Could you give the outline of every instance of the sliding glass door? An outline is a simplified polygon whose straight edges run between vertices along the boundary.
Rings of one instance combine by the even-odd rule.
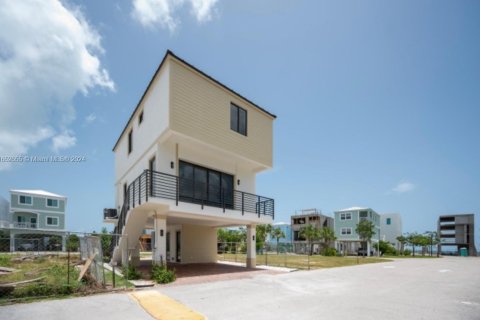
[[[206,205],[222,207],[224,203],[226,208],[233,208],[233,176],[228,174],[189,163],[188,162],[180,161],[179,170],[179,184],[180,188],[179,192],[180,200],[187,202],[202,203]]]

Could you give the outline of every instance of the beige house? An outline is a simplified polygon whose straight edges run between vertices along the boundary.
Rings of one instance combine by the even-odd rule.
[[[114,146],[116,207],[105,211],[105,222],[115,223],[115,233],[124,234],[115,244],[113,261],[126,263],[128,259],[137,260],[140,248],[138,240],[144,229],[153,229],[152,246],[154,262],[198,263],[217,262],[217,245],[216,230],[221,227],[242,226],[247,227],[247,267],[255,266],[255,232],[257,224],[272,223],[274,216],[274,200],[256,194],[256,173],[272,168],[273,123],[275,116],[204,73],[168,50],[164,58]]]

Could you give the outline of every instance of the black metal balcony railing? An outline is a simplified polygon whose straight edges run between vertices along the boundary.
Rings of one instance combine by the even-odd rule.
[[[243,216],[245,212],[257,214],[259,218],[262,214],[274,218],[274,199],[264,197],[257,195],[236,190],[227,190],[209,185],[203,185],[198,182],[168,174],[150,170],[144,170],[127,188],[127,192],[118,219],[117,226],[115,227],[114,234],[120,234],[125,224],[128,211],[132,208],[148,201],[149,198],[161,198],[174,200],[177,206],[179,201],[182,202],[195,203],[201,205],[202,209],[206,206],[211,206],[223,208],[224,213],[227,209],[241,211]],[[112,242],[112,250],[118,243],[118,238],[116,242]],[[112,218],[111,216],[105,217],[103,218]]]

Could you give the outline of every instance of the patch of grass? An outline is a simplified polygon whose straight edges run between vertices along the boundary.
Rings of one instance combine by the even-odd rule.
[[[134,266],[130,265],[127,267],[123,267],[122,269],[122,273],[127,279],[132,280],[136,280],[141,279],[142,276],[140,272],[138,272]]]
[[[0,255],[0,260],[3,266],[7,266],[16,269],[16,271],[8,274],[0,275],[0,283],[5,284],[42,278],[38,281],[18,286],[11,292],[5,292],[0,297],[0,304],[12,299],[27,298],[35,299],[36,297],[57,296],[69,295],[75,292],[82,291],[87,287],[83,282],[76,281],[80,272],[71,265],[69,274],[67,265],[68,261],[66,256],[54,256],[28,257],[23,260],[18,260],[19,257],[24,257],[26,256],[4,254],[6,255]],[[76,259],[72,257],[71,262]],[[70,278],[68,282],[68,274]]]
[[[117,274],[115,274],[115,287],[124,287],[129,288],[134,287],[134,285],[122,277]],[[113,276],[112,278],[113,272],[106,269],[104,270],[105,274],[105,281],[107,286],[112,286],[113,288]]]
[[[416,258],[423,259],[435,259],[440,258],[442,257],[437,257],[436,255],[432,256],[426,255],[425,256],[419,255],[412,256],[412,255],[407,256],[401,255],[396,256],[384,255],[383,257],[387,258],[396,259],[418,259]]]
[[[0,255],[0,266],[5,267],[11,267],[12,265],[11,259],[11,255],[3,254],[4,255]]]
[[[324,268],[328,268],[348,266],[393,261],[384,258],[370,257],[363,258],[351,257],[325,256],[314,255],[309,257],[306,255],[285,255],[283,254],[279,255],[271,254],[265,255],[259,254],[256,258],[257,265],[264,265],[284,267],[300,269],[308,269],[309,267],[313,269]],[[241,262],[245,263],[246,259],[246,254],[219,254],[217,259],[222,260],[236,262]]]

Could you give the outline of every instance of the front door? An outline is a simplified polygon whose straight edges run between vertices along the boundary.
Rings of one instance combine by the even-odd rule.
[[[181,262],[181,231],[176,231],[176,260],[177,262]]]

